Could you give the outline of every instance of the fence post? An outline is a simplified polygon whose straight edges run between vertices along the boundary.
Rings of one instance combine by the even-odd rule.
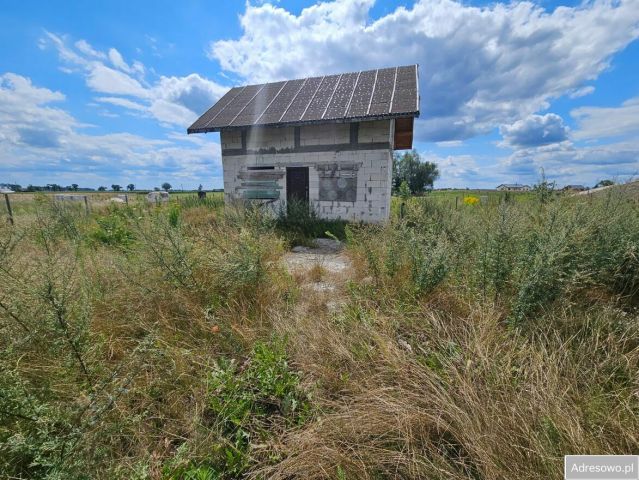
[[[84,199],[85,209],[86,215],[89,215],[89,211],[88,196],[86,195],[84,195]]]
[[[455,208],[457,211],[458,207],[458,201],[459,197],[457,195],[455,198]]]
[[[129,205],[128,196],[128,194],[125,194],[125,201],[127,206]]]
[[[9,196],[6,192],[4,195],[7,208],[8,212],[8,216],[9,222],[11,225],[14,225],[14,220],[10,203]]]

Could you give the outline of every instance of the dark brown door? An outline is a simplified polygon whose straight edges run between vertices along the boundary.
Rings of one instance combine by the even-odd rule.
[[[286,167],[286,174],[287,203],[296,202],[308,203],[309,199],[309,171],[308,167]]]

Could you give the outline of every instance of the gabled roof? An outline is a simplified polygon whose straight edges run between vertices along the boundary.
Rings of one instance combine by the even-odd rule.
[[[192,125],[187,130],[188,134],[219,131],[227,128],[274,125],[299,125],[311,123],[323,123],[419,116],[418,65],[405,66],[324,76],[232,88]]]

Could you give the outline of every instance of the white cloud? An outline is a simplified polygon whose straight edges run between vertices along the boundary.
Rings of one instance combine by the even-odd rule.
[[[592,94],[595,90],[594,86],[589,85],[577,89],[573,91],[569,94],[569,97],[573,99],[583,97]]]
[[[178,125],[184,128],[188,126],[229,89],[197,74],[192,74],[182,77],[171,77],[161,76],[150,82],[145,79],[146,67],[135,59],[130,65],[116,48],[110,48],[106,54],[95,49],[87,42],[83,40],[76,41],[74,46],[70,46],[67,38],[46,31],[39,44],[43,49],[52,44],[57,51],[66,69],[70,72],[81,72],[85,77],[87,86],[96,93],[109,95],[96,97],[97,101],[123,108],[136,115],[143,113],[158,120],[162,125]],[[108,59],[112,67],[103,62]],[[110,111],[102,114],[112,114]]]
[[[504,125],[500,126],[500,133],[505,139],[500,145],[505,146],[509,146],[521,148],[541,146],[566,141],[568,138],[568,129],[565,125],[561,117],[553,113],[549,113],[544,115],[530,115],[524,119],[517,121],[510,125]]]
[[[118,106],[126,108],[132,110],[136,110],[142,112],[147,112],[147,108],[144,104],[137,103],[128,99],[119,97],[97,97],[95,100],[102,103],[107,103]]]
[[[114,48],[110,48],[108,52],[108,56],[110,61],[114,67],[125,72],[130,73],[132,70],[130,66],[125,62],[122,56],[119,51]]]
[[[378,20],[368,21],[373,0],[338,0],[308,7],[296,15],[282,8],[267,4],[257,6],[248,4],[241,18],[243,33],[239,39],[211,42],[208,56],[219,61],[223,68],[255,82],[404,64],[419,63],[422,119],[416,125],[417,139],[439,141],[462,139],[486,132],[501,124],[511,124],[548,106],[549,100],[566,94],[587,93],[584,83],[597,77],[608,65],[610,57],[639,36],[639,10],[636,0],[586,2],[575,7],[559,7],[549,13],[529,1],[475,7],[449,0],[419,0],[410,8],[400,7]]]
[[[568,142],[550,145],[543,147],[517,150],[510,156],[501,161],[500,168],[503,173],[533,181],[538,177],[542,167],[549,178],[561,184],[576,183],[593,184],[603,178],[618,178],[622,180],[637,176],[639,172],[639,141],[633,140],[594,146],[578,146]]]
[[[106,56],[103,52],[96,51],[87,41],[81,39],[74,44],[77,49],[82,53],[90,57],[100,58],[105,60]]]
[[[421,154],[421,160],[432,162],[437,164],[440,174],[440,180],[436,182],[438,187],[458,187],[465,186],[469,184],[476,184],[479,174],[479,167],[472,155],[456,155],[442,156],[432,153]]]
[[[95,63],[91,68],[87,75],[87,85],[96,92],[110,94],[128,95],[144,99],[149,98],[150,92],[135,79],[125,73],[115,70],[100,63]]]
[[[30,79],[11,73],[0,75],[0,163],[4,176],[18,182],[54,182],[67,184],[93,182],[93,186],[133,182],[142,187],[152,187],[164,181],[179,178],[186,186],[196,186],[200,183],[210,186],[221,186],[212,182],[214,177],[219,177],[221,160],[219,144],[212,142],[193,142],[175,135],[174,132],[162,139],[154,139],[128,133],[115,133],[103,135],[92,135],[85,133],[86,126],[55,104],[66,100],[63,94],[32,85]],[[116,97],[104,97],[100,100],[107,103],[120,103],[127,100]],[[130,104],[126,108],[139,108]]]
[[[605,138],[619,137],[627,135],[639,135],[639,97],[635,97],[626,101],[619,107],[583,107],[575,109],[571,113],[578,123],[579,129],[574,132],[574,138],[582,140],[591,140]]]

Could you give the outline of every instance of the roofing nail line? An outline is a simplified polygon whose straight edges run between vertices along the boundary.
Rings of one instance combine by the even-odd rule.
[[[362,72],[360,72],[362,71],[358,72],[357,78],[355,84],[354,84],[352,93],[343,115],[345,118],[348,114],[348,112],[354,96],[360,76]]]
[[[282,119],[288,111],[291,106],[301,91],[308,80],[310,78],[305,78],[301,86],[294,96],[293,98],[282,114],[278,120],[278,123],[280,123]]]
[[[395,67],[395,73],[393,87],[391,98],[389,106],[388,114],[390,114],[392,112],[392,108],[393,104],[394,96],[396,88],[396,85],[398,70],[399,67]]]
[[[261,87],[255,94],[246,104],[238,113],[229,123],[229,125],[232,125],[233,123],[239,116],[256,97],[268,84],[263,84]]]
[[[276,99],[285,87],[285,86],[290,82],[286,80],[284,84],[273,98],[262,112],[258,118],[253,122],[253,125],[257,125],[259,121],[266,112],[271,105]]]
[[[340,74],[340,75],[337,82],[336,83],[333,91],[325,109],[321,117],[319,118],[323,119],[331,103],[338,86],[341,81],[342,77],[345,74]]]
[[[327,76],[323,76],[317,88],[303,112],[299,119],[300,120],[302,120],[307,111],[315,97],[317,93],[321,87],[323,83]]]
[[[366,112],[366,115],[369,115],[371,106],[372,106],[372,101],[374,96],[379,70],[380,69],[376,69],[375,74],[374,84],[373,85],[369,102],[369,104],[368,108]]]
[[[241,88],[241,89],[221,110],[201,128],[207,128],[211,122],[213,122],[230,104],[248,87],[246,86],[245,86]]]

